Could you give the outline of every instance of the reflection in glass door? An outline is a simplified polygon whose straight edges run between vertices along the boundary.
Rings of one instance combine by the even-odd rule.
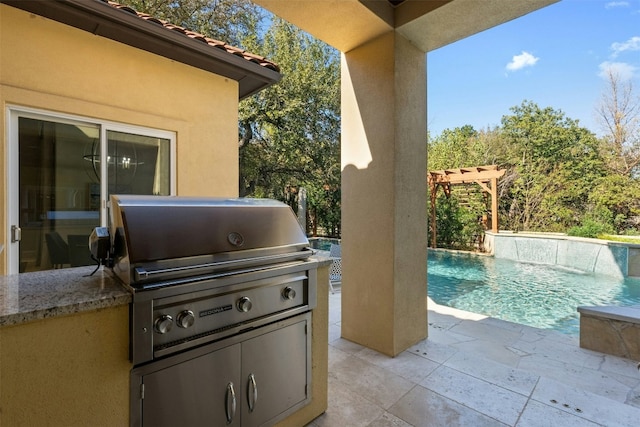
[[[77,125],[20,117],[18,123],[19,149],[19,225],[21,232],[19,250],[19,272],[93,264],[88,253],[88,237],[92,229],[99,225],[99,207],[91,204],[91,195],[95,190],[95,181],[87,172],[87,168],[81,154],[85,146],[93,144],[99,137],[98,126]]]
[[[105,133],[107,137],[107,199],[110,194],[171,195],[170,159],[170,143],[169,139],[109,130]],[[90,145],[86,145],[83,157],[88,163],[91,172],[89,174],[99,183],[102,172],[101,167],[101,144],[97,140]],[[92,199],[94,203],[99,204],[99,191]]]
[[[159,138],[114,131],[107,131],[108,169],[108,194],[165,195],[170,195],[169,154],[170,144],[168,139]]]
[[[125,131],[132,128],[116,125],[94,124],[25,114],[17,117],[15,122],[18,150],[12,164],[18,165],[11,191],[17,191],[10,204],[12,211],[9,216],[12,233],[9,272],[26,272],[96,264],[89,256],[88,237],[95,226],[106,225],[107,202],[109,194],[171,195],[173,191],[171,172],[174,134],[168,132],[149,130],[147,136]],[[106,166],[102,164],[101,158],[106,153]],[[149,135],[169,136],[167,138]]]

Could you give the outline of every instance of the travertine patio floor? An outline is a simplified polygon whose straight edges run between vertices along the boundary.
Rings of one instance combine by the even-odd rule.
[[[341,313],[340,296],[339,292],[330,295],[329,323],[329,403],[327,412],[312,422],[309,427],[454,426],[640,426],[640,376],[638,362],[581,349],[577,339],[555,332],[542,330],[437,305],[429,300],[429,337],[394,358],[390,358],[340,337]]]

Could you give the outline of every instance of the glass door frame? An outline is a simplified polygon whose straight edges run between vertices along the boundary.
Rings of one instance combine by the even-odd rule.
[[[100,140],[100,155],[102,159],[107,159],[107,131],[114,131],[165,139],[170,141],[169,155],[170,159],[170,195],[176,195],[176,132],[145,127],[116,122],[25,107],[14,105],[7,105],[5,113],[6,132],[5,136],[7,156],[5,162],[7,174],[6,199],[7,205],[6,240],[7,274],[14,274],[19,272],[19,241],[13,241],[15,236],[12,226],[19,226],[20,199],[19,194],[19,169],[20,165],[19,150],[19,118],[23,117],[28,118],[72,125],[97,126],[99,130]],[[100,226],[108,226],[108,181],[104,178],[108,176],[107,162],[100,162]]]

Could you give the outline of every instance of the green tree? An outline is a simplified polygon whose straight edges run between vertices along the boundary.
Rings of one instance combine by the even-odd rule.
[[[139,12],[146,13],[156,18],[161,19],[207,36],[243,48],[242,42],[249,37],[257,33],[266,15],[264,11],[249,0],[122,0],[118,2],[128,6]]]
[[[607,73],[607,89],[603,94],[600,102],[596,109],[597,115],[602,127],[606,132],[604,149],[608,159],[608,166],[615,173],[635,177],[640,176],[640,96],[635,95],[631,80],[623,81],[619,75],[610,69]]]
[[[241,102],[239,112],[239,151],[240,171],[239,192],[241,196],[268,197],[290,202],[295,209],[295,195],[298,188],[303,187],[307,189],[311,223],[339,234],[340,221],[339,101],[340,97],[339,56],[335,50],[298,29],[271,15],[248,0],[126,0],[121,2],[139,11],[243,48],[269,58],[280,66],[283,78],[279,83]]]
[[[640,180],[624,175],[616,174],[610,174],[600,178],[597,182],[589,196],[588,200],[590,204],[588,208],[588,212],[597,211],[607,213],[607,224],[614,228],[617,233],[624,233],[633,230],[640,231],[636,228],[640,225],[635,222],[640,215]]]
[[[242,196],[254,195],[283,199],[287,186],[306,187],[308,194],[309,210],[314,223],[330,232],[339,230],[340,170],[339,152],[340,104],[339,57],[337,51],[282,20],[274,18],[271,26],[265,34],[262,45],[245,42],[249,49],[269,58],[280,66],[283,78],[279,83],[243,101],[240,106],[240,192]]]
[[[525,100],[521,105],[511,108],[512,114],[502,118],[502,136],[505,142],[513,147],[503,165],[511,170],[510,187],[502,192],[506,195],[501,202],[509,224],[512,228],[519,229],[545,231],[562,231],[577,222],[595,182],[605,174],[604,162],[599,153],[599,142],[593,133],[579,126],[577,121],[567,118],[563,112],[548,107],[543,109],[531,102]]]
[[[617,175],[610,169],[602,148],[605,143],[562,112],[549,107],[541,108],[529,101],[524,101],[521,105],[511,108],[511,114],[504,116],[500,127],[479,132],[468,126],[445,131],[428,142],[429,170],[496,164],[507,171],[498,183],[500,229],[564,232],[587,221],[591,230],[595,229],[591,224],[598,222],[600,230],[615,226],[619,231],[633,226],[633,218],[638,217],[639,189],[634,178]],[[468,242],[476,232],[477,218],[486,208],[482,200],[468,196],[461,197],[454,186],[451,196],[468,215],[466,221],[458,221],[462,214],[455,217],[449,213],[444,217],[453,218],[464,225],[455,239]]]
[[[483,164],[484,160],[481,155],[482,151],[480,137],[480,133],[470,125],[466,125],[452,130],[446,129],[438,136],[432,140],[429,140],[427,149],[428,157],[428,170],[440,170],[474,166]]]
[[[437,246],[461,249],[468,249],[476,246],[483,232],[482,218],[487,215],[488,207],[488,201],[479,185],[472,183],[465,185],[451,187],[451,194],[447,197],[441,192],[436,201],[436,228]],[[496,131],[477,131],[471,126],[467,125],[452,130],[446,129],[439,136],[428,142],[428,171],[460,168],[494,164],[496,159],[492,150],[496,142]]]

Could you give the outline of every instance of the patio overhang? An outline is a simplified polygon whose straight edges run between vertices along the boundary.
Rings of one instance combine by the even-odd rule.
[[[395,30],[423,52],[428,52],[521,16],[558,1],[554,0],[398,0],[253,0],[258,4],[284,19],[294,24],[342,52],[347,52],[390,31]]]

